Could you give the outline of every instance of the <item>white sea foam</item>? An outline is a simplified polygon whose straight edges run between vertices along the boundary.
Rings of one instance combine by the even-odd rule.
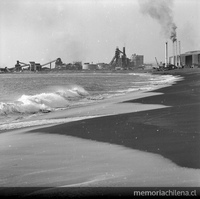
[[[114,89],[110,88],[102,91],[98,92],[98,88],[93,88],[93,84],[89,84],[88,87],[91,93],[90,93],[80,86],[76,85],[58,86],[54,85],[47,88],[44,87],[42,91],[39,93],[31,95],[24,94],[19,97],[16,101],[10,102],[0,102],[0,115],[2,119],[1,122],[2,125],[0,129],[9,129],[25,127],[31,125],[27,123],[25,124],[16,123],[16,120],[24,119],[25,116],[39,113],[43,113],[60,110],[61,109],[73,108],[74,107],[82,106],[89,103],[97,103],[102,100],[119,96],[129,93],[141,90],[142,91],[148,91],[163,87],[168,86],[172,84],[177,81],[181,80],[182,78],[178,76],[166,75],[139,74],[133,73],[128,74],[131,75],[137,75],[141,76],[141,78],[132,80],[132,77],[129,81],[129,88],[126,83],[124,88],[123,86],[117,88],[114,83]],[[39,123],[43,124],[47,124],[49,121],[40,121]],[[51,120],[50,123],[55,123],[60,122],[57,120],[56,122]],[[4,123],[8,123],[13,122],[10,126]],[[104,84],[109,86],[111,84]],[[144,78],[142,76],[148,76]],[[36,125],[41,125],[37,123]],[[101,84],[101,82],[98,83]]]
[[[69,106],[69,100],[74,100],[78,98],[89,95],[89,93],[83,88],[79,86],[72,86],[69,88],[70,87],[64,88],[60,88],[56,90],[54,91],[56,92],[45,93],[41,93],[33,95],[22,95],[19,99],[14,102],[4,103],[6,102],[1,102],[0,105],[0,114],[24,113],[26,113],[48,112],[53,110],[56,108],[60,108]]]
[[[167,86],[181,79],[179,76],[165,75],[159,75],[145,74],[139,73],[137,74],[133,73],[128,74],[131,75],[148,76],[150,77],[149,81],[143,82],[141,81],[137,82],[133,82],[135,85],[129,88],[116,90],[113,94],[104,95],[106,94],[100,95],[91,95],[82,87],[77,85],[73,85],[65,87],[58,86],[51,86],[50,92],[46,92],[40,93],[33,95],[27,95],[25,94],[18,98],[16,101],[7,103],[5,102],[0,102],[0,115],[6,115],[14,113],[26,113],[31,114],[41,112],[49,112],[57,109],[58,108],[65,108],[69,106],[72,106],[73,102],[79,99],[85,98],[84,103],[89,103],[89,101],[95,101],[116,96],[135,91],[142,90],[146,91],[153,90],[160,87]],[[143,84],[145,85],[140,85]],[[77,103],[78,104],[81,102]]]
[[[140,90],[147,91],[154,90],[159,88],[168,86],[174,83],[183,79],[182,77],[169,75],[161,75],[163,76],[157,75],[150,75],[153,77],[149,79],[151,80],[149,81],[140,81],[136,82],[136,81],[133,82],[134,86],[127,89],[118,90],[117,92],[122,93],[132,92]],[[151,76],[148,74],[138,74],[141,76]],[[128,75],[136,75],[135,73],[131,73]]]
[[[152,76],[152,74],[146,73],[127,73],[130,75],[144,76]]]

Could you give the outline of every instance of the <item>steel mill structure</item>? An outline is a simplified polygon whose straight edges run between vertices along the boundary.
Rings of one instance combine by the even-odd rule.
[[[117,48],[116,46],[115,54],[110,63],[108,64],[110,65],[112,69],[119,69],[123,70],[130,69],[142,66],[144,63],[144,57],[143,55],[139,55],[133,54],[129,60],[129,57],[128,59],[125,51],[125,47],[123,47],[123,51],[119,50],[118,46]]]

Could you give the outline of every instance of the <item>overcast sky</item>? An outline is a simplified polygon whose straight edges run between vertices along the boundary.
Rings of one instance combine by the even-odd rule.
[[[155,57],[160,61],[164,61],[164,45],[167,40],[169,44],[169,55],[172,55],[172,41],[165,35],[162,19],[167,19],[156,15],[155,19],[155,10],[148,6],[156,6],[156,9],[162,9],[165,4],[171,21],[177,26],[176,32],[178,41],[181,40],[181,51],[184,52],[195,50],[200,50],[200,0],[194,0],[123,0],[36,0],[0,0],[0,67],[14,67],[17,60],[27,63],[34,61],[42,64],[60,57],[64,63],[69,63],[74,61],[91,62],[102,62],[109,63],[114,55],[114,51],[117,46],[122,50],[124,45],[126,48],[126,53],[129,58],[135,53],[144,55],[145,62],[155,62]],[[158,1],[163,5],[157,6]]]

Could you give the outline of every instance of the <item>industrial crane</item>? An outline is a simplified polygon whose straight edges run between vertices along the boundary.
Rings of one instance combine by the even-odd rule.
[[[155,58],[156,62],[159,68],[159,64],[156,57]]]

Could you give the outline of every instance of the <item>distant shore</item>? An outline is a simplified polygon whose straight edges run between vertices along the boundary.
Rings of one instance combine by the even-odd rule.
[[[57,69],[46,70],[38,71],[32,71],[26,70],[19,72],[1,72],[0,74],[43,74],[60,73],[97,73],[144,73],[161,74],[179,74],[188,73],[192,73],[200,71],[200,68],[182,68],[167,70],[149,69],[145,69],[137,68],[139,69],[127,70],[90,70],[75,70]]]
[[[21,71],[7,72],[1,72],[0,74],[41,74],[58,73],[128,73],[133,72],[144,73],[153,71],[153,69],[149,69],[141,70],[143,69],[126,70],[113,70],[115,69],[111,70],[74,70],[58,69],[50,69],[52,70],[48,69],[50,70],[35,71],[25,70]]]

